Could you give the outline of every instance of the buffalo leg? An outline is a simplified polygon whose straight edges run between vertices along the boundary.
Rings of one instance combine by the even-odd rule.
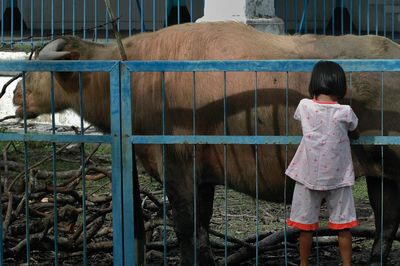
[[[375,218],[375,224],[376,230],[374,242],[371,252],[370,265],[381,265],[381,251],[384,264],[387,259],[396,233],[399,226],[400,216],[400,204],[398,200],[399,191],[397,182],[392,180],[384,179],[383,188],[383,203],[384,207],[382,211],[381,204],[382,195],[381,190],[381,178],[368,177],[367,180],[368,192],[370,203],[374,212]],[[383,213],[383,240],[381,240],[381,217]]]
[[[181,256],[180,261],[182,265],[214,265],[214,260],[209,246],[208,231],[208,226],[212,213],[212,204],[214,192],[213,186],[198,186],[196,195],[193,192],[193,170],[191,163],[185,162],[178,163],[179,167],[173,167],[177,165],[177,160],[169,161],[172,166],[170,168],[167,161],[166,170],[166,188],[168,197],[171,204],[175,232],[177,236],[179,244]],[[194,253],[194,234],[195,230],[194,215],[194,194],[197,198],[197,204],[196,213],[197,211],[196,232],[196,263]]]
[[[198,190],[198,206],[197,210],[198,214],[197,225],[197,247],[199,251],[199,257],[200,265],[214,265],[214,257],[211,250],[209,239],[209,226],[213,211],[213,203],[215,188],[215,186],[211,185],[199,185]]]

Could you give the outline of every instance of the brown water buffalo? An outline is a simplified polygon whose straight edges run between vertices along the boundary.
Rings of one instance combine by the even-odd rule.
[[[123,41],[129,60],[197,60],[216,59],[220,60],[291,59],[384,58],[400,58],[400,46],[385,38],[376,36],[355,36],[349,35],[337,37],[309,35],[297,36],[281,36],[262,33],[238,23],[202,23],[174,26],[152,33],[139,34]],[[215,185],[224,184],[224,147],[220,145],[196,145],[196,194],[193,191],[193,145],[168,145],[166,149],[165,172],[168,196],[172,207],[176,234],[179,240],[182,265],[193,265],[193,246],[194,236],[193,195],[197,196],[197,237],[199,252],[197,259],[200,265],[213,265],[214,261],[209,245],[208,229],[212,211]],[[227,111],[226,132],[230,135],[254,135],[256,127],[258,135],[285,135],[285,99],[286,73],[257,73],[257,113],[254,107],[254,99],[256,83],[255,73],[226,73]],[[195,133],[202,135],[224,135],[223,111],[224,105],[224,73],[199,72],[195,74],[196,96],[192,96],[193,73],[165,73],[166,103],[166,134],[193,134],[193,122],[192,99],[196,99]],[[384,222],[383,241],[379,239],[381,210],[380,200],[381,168],[380,147],[368,146],[354,146],[354,162],[357,175],[367,176],[369,197],[376,217],[377,232],[371,254],[371,264],[379,264],[381,244],[384,258],[388,256],[400,219],[400,169],[399,150],[395,147],[384,148]],[[152,73],[132,73],[134,128],[135,134],[158,134],[162,133],[161,75]],[[380,135],[380,74],[368,73],[353,73],[351,80],[352,89],[348,92],[353,108],[360,118],[360,135]],[[281,146],[263,145],[258,147],[259,161],[259,190],[260,198],[271,201],[282,201],[284,196],[285,148]],[[255,196],[256,159],[254,145],[228,145],[226,155],[226,176],[228,186],[238,191]],[[62,37],[45,46],[39,55],[39,59],[120,59],[117,45],[104,45],[86,42],[74,37]],[[103,73],[84,74],[84,118],[105,132],[110,130],[109,99],[109,76]],[[27,113],[31,117],[50,112],[49,95],[49,73],[30,73],[26,75],[27,97]],[[386,135],[397,135],[400,129],[397,119],[400,99],[399,91],[400,77],[394,73],[385,73],[384,123]],[[70,107],[79,112],[78,80],[76,73],[60,73],[55,76],[56,111]],[[294,109],[301,98],[308,96],[309,73],[289,73],[288,79],[289,135],[301,135],[299,124],[292,119]],[[158,180],[162,179],[162,148],[158,145],[137,145],[136,152],[149,174]],[[18,106],[17,115],[22,116],[21,84],[15,90],[14,104]],[[289,159],[294,154],[295,147],[289,146]],[[290,198],[293,184],[289,182],[288,197]],[[348,97],[343,102],[350,102]]]

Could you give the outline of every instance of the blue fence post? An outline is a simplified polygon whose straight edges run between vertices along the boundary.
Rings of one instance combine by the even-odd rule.
[[[130,138],[132,134],[132,102],[131,104],[132,94],[131,89],[136,89],[131,87],[131,75],[125,64],[121,63],[121,121],[122,125],[121,129],[122,141],[121,139],[122,147],[122,153],[121,157],[123,168],[122,174],[123,186],[122,190],[123,192],[123,214],[124,219],[123,223],[124,227],[124,253],[125,265],[136,265],[136,259],[139,254],[136,254],[137,247],[135,241],[135,233],[134,229],[136,210],[135,211],[134,195],[132,189],[134,186],[134,182],[132,174],[134,169],[132,163],[135,158],[132,158],[132,154],[133,150]]]
[[[123,247],[124,233],[123,229],[122,190],[122,172],[121,151],[122,153],[121,144],[121,126],[120,121],[121,117],[120,78],[120,68],[118,63],[111,69],[110,76],[110,97],[111,129],[112,163],[112,203],[113,225],[113,249],[114,265],[120,266],[124,265]]]

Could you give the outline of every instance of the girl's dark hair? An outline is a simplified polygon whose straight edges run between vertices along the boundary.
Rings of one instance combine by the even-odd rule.
[[[345,95],[347,90],[346,79],[344,71],[340,65],[334,62],[328,61],[319,61],[314,67],[311,76],[311,80],[309,86],[309,93],[312,98],[321,94],[336,96],[340,101]]]

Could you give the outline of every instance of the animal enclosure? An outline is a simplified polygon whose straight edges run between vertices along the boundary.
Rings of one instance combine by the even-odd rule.
[[[232,178],[234,171],[244,172],[253,178],[254,187],[241,189],[255,197],[254,224],[255,241],[240,241],[241,253],[254,258],[256,264],[261,263],[259,259],[271,246],[271,242],[260,229],[261,220],[265,218],[259,208],[261,199],[268,198],[269,189],[261,185],[263,175],[269,176],[262,167],[270,170],[268,153],[278,148],[284,159],[281,165],[286,165],[290,157],[290,151],[302,138],[291,133],[291,104],[289,100],[293,95],[292,80],[299,74],[310,72],[316,61],[310,60],[291,60],[273,61],[133,61],[128,62],[110,61],[43,62],[37,61],[0,64],[0,70],[22,71],[22,101],[20,105],[25,117],[29,117],[31,110],[25,110],[30,102],[27,73],[49,71],[49,87],[55,87],[55,76],[59,71],[79,72],[79,110],[83,113],[88,112],[84,92],[89,89],[85,81],[89,72],[109,72],[110,121],[108,126],[111,132],[104,135],[86,134],[83,129],[83,120],[77,135],[61,133],[53,122],[50,133],[31,132],[27,126],[27,121],[23,119],[23,130],[19,132],[0,132],[0,142],[23,142],[24,168],[21,175],[24,194],[17,197],[25,206],[24,212],[13,204],[7,204],[11,194],[18,195],[17,191],[9,190],[9,178],[15,179],[19,174],[4,170],[9,166],[3,156],[4,167],[0,170],[2,178],[2,225],[8,224],[15,209],[19,209],[25,220],[26,231],[23,235],[32,241],[19,240],[19,254],[24,254],[22,261],[32,261],[34,254],[38,252],[36,241],[44,238],[51,243],[48,248],[54,251],[54,264],[61,264],[67,250],[65,243],[73,240],[58,235],[61,224],[59,211],[65,206],[56,166],[58,159],[56,143],[107,143],[111,145],[112,170],[112,211],[113,261],[115,265],[133,265],[139,254],[132,252],[135,248],[134,203],[132,172],[132,143],[139,157],[148,149],[159,149],[162,164],[154,166],[160,170],[161,199],[158,211],[162,213],[160,234],[162,261],[166,264],[174,262],[168,255],[170,250],[174,249],[173,235],[167,227],[172,227],[168,211],[172,199],[168,193],[175,183],[170,183],[174,177],[167,174],[180,173],[173,166],[187,167],[189,180],[187,190],[198,191],[202,185],[196,181],[200,169],[208,159],[216,159],[221,166],[221,179],[224,186],[222,203],[224,211],[221,227],[222,241],[219,253],[223,261],[232,262],[237,258],[231,253],[232,243],[239,244],[229,237],[234,233],[227,230],[232,221],[227,210],[231,201],[227,186],[235,187]],[[347,73],[349,81],[348,102],[352,104],[354,78],[359,72],[366,73],[375,72],[378,79],[376,95],[381,108],[372,112],[371,116],[378,117],[378,131],[373,131],[353,143],[354,147],[376,145],[381,152],[379,163],[382,167],[382,180],[377,183],[383,187],[383,182],[386,147],[396,147],[400,142],[396,127],[386,117],[396,115],[390,111],[384,112],[387,99],[385,88],[385,75],[400,71],[400,62],[396,60],[342,60],[337,62],[341,64]],[[37,203],[31,184],[34,178],[28,153],[30,143],[49,143],[52,150],[52,190],[48,187],[46,197],[54,200],[51,223],[39,232],[30,233],[34,219],[38,215],[29,207]],[[81,233],[82,264],[88,264],[88,257],[92,255],[91,245],[86,245],[86,237],[90,238],[89,228],[94,228],[91,216],[86,222],[85,214],[90,210],[90,201],[85,196],[85,180],[88,167],[84,149],[81,147],[81,183],[82,193],[80,197],[82,204],[79,208],[83,219],[72,228],[72,232],[84,232],[88,226],[88,233]],[[263,125],[269,121],[263,119],[263,108],[269,108],[278,103],[282,108],[283,127],[278,131],[263,130]],[[132,95],[144,88],[143,78],[152,78],[159,86],[154,92],[155,105],[134,107],[141,104],[143,99],[137,98],[131,103]],[[185,91],[191,96],[184,95],[187,106],[174,106],[174,100],[169,81],[177,78],[188,79],[192,86]],[[148,132],[135,131],[135,116],[143,116],[140,112],[131,111],[156,107],[158,116],[150,122],[153,126]],[[283,245],[282,259],[290,263],[296,263],[295,258],[287,255],[293,244],[289,239],[294,232],[284,226],[284,221],[281,228],[282,234],[273,245]],[[15,250],[10,227],[3,227],[1,261],[5,264]],[[218,113],[207,113],[208,105],[203,107],[199,98],[202,92],[216,92],[223,97],[210,104],[217,107]],[[235,84],[229,81],[234,75],[240,75],[253,81],[245,93],[235,93]],[[251,134],[230,126],[232,118],[239,114],[245,114],[246,119],[244,125]],[[193,217],[197,217],[202,201],[207,200],[194,193],[190,200]],[[222,150],[222,157],[200,158],[200,151],[205,148]],[[50,94],[52,114],[57,108],[57,102],[61,93],[52,89]],[[273,197],[289,204],[288,194],[284,185]],[[251,169],[242,169],[244,156],[252,153],[254,160]],[[193,219],[193,224],[190,234],[198,244],[199,227],[197,219]],[[204,82],[215,78],[221,81],[219,88],[204,87]],[[187,123],[189,132],[173,126],[175,120]],[[201,126],[204,122],[207,128],[220,128],[219,134],[210,134]],[[146,161],[146,157],[141,157],[146,169],[152,169],[154,161]],[[194,245],[194,264],[200,259],[198,254],[200,246]],[[268,92],[279,87],[278,99]],[[277,77],[268,80],[267,87],[261,87],[266,77]],[[282,211],[280,219],[286,220],[286,212]],[[324,266],[324,256],[320,254],[320,264]],[[264,106],[265,102],[273,99],[271,106]],[[242,102],[241,109],[234,102]],[[378,217],[381,223],[385,222],[382,217]],[[282,170],[280,178],[285,179]],[[180,216],[181,220],[189,218]]]

